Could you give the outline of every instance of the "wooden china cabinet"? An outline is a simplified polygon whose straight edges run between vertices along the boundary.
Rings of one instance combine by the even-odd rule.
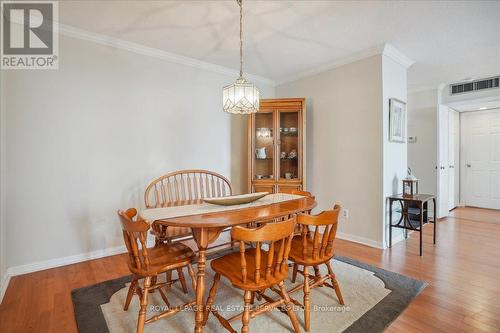
[[[287,98],[285,99],[261,99],[259,111],[249,117],[248,126],[248,162],[248,184],[250,192],[266,192],[275,193],[285,190],[304,190],[306,185],[305,168],[305,98]]]

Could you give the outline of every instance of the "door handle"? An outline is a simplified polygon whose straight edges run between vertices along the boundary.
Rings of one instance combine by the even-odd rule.
[[[445,167],[444,166],[440,166],[441,171],[442,170],[445,170]]]
[[[454,168],[454,165],[450,165],[449,168],[452,169]]]
[[[469,168],[471,167],[471,164],[466,164],[466,167]]]

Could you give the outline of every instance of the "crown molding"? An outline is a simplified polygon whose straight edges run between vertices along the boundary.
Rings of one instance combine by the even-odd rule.
[[[89,41],[108,46],[163,60],[174,63],[187,66],[201,69],[229,76],[239,77],[239,71],[231,68],[211,63],[169,52],[128,41],[107,35],[92,32],[57,22],[55,22],[55,32],[68,37]],[[276,84],[274,80],[264,77],[248,73],[244,73],[248,80],[259,82],[273,86]],[[19,25],[24,23],[15,17],[11,20]]]
[[[389,57],[406,68],[410,67],[415,62],[407,57],[393,46],[387,43],[383,44],[380,44],[362,51],[340,59],[333,62],[322,65],[309,70],[304,71],[275,81],[277,85],[279,85],[291,82],[327,71],[336,68],[367,58],[377,55],[385,55]]]
[[[386,43],[383,47],[383,55],[387,56],[407,69],[415,63],[416,62],[409,58],[398,50],[395,47],[388,43]]]
[[[383,45],[378,45],[357,53],[351,55],[323,65],[307,70],[298,73],[290,76],[284,77],[281,79],[276,80],[276,84],[279,85],[291,82],[318,74],[336,68],[370,57],[381,54],[383,51],[385,45],[381,44]]]
[[[105,35],[92,32],[64,24],[59,23],[59,33],[66,36],[83,40],[89,41],[108,46],[136,53],[187,66],[206,70],[225,75],[237,77],[239,76],[239,71],[234,69],[207,62],[173,53],[150,47],[144,46],[144,45]],[[273,86],[275,85],[275,81],[268,78],[256,75],[245,73],[245,75],[250,81],[265,83]]]

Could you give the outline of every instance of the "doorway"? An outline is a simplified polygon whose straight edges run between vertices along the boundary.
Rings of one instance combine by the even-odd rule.
[[[437,173],[438,196],[437,197],[437,213],[438,217],[444,217],[449,215],[449,211],[460,205],[460,116],[458,112],[444,105],[439,105],[438,112],[438,163],[436,167]]]
[[[463,157],[461,165],[463,170],[461,179],[463,184],[461,194],[464,205],[476,207],[495,209],[500,209],[500,109],[492,109],[494,110],[482,111],[465,112],[461,114],[462,152]]]

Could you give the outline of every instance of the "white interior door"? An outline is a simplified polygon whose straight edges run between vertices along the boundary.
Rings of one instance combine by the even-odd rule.
[[[448,175],[448,197],[449,199],[448,210],[451,210],[459,204],[459,187],[460,183],[459,174],[459,153],[460,145],[459,140],[460,130],[459,126],[460,122],[458,111],[449,109],[448,126],[448,166],[449,170]]]
[[[462,128],[464,185],[463,186],[463,195],[466,205],[494,209],[500,209],[500,109],[495,110],[470,112],[462,114]]]
[[[454,172],[453,172],[455,160],[454,137],[453,129],[454,131],[454,121],[455,123],[454,115],[455,111],[450,109],[448,112],[448,165],[444,165],[449,169],[448,172],[448,210],[455,208],[455,197],[454,193],[456,184],[455,183]]]
[[[453,135],[454,145],[454,167],[452,168],[452,172],[454,175],[454,207],[460,205],[460,190],[461,186],[460,173],[460,162],[461,158],[460,153],[460,116],[459,112],[454,111],[453,115],[454,121]]]
[[[439,105],[438,116],[438,160],[437,170],[438,180],[437,203],[438,208],[437,215],[439,217],[443,217],[448,216],[449,208],[449,197],[448,193],[449,181],[449,164],[448,160],[449,158],[448,154],[449,146],[449,108],[443,105]]]

